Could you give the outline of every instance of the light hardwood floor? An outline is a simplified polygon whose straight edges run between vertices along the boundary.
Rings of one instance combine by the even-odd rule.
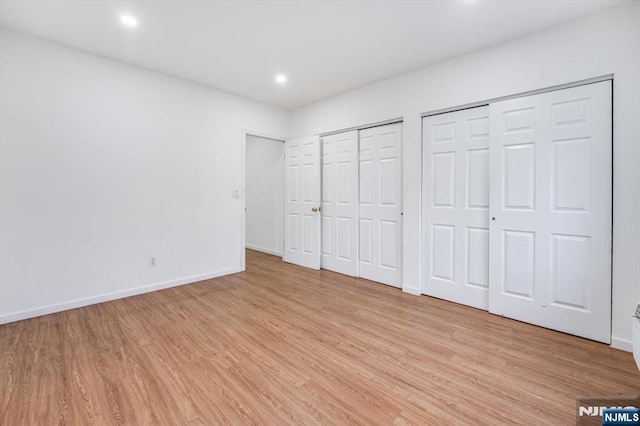
[[[325,271],[313,271],[283,263],[275,257],[248,250],[246,272],[230,276],[0,326],[2,425],[89,424],[304,424],[575,424],[575,397],[580,396],[640,395],[640,376],[630,354],[597,343],[496,316],[481,311],[432,298],[407,295],[394,288]]]

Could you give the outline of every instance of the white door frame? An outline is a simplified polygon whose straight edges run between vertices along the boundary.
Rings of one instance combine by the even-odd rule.
[[[247,129],[241,129],[241,172],[240,199],[240,211],[239,211],[241,218],[241,263],[240,267],[242,271],[246,271],[246,255],[245,251],[246,239],[246,154],[247,136],[252,136],[280,141],[284,144],[285,137],[270,134],[263,132],[255,131]],[[284,227],[284,216],[282,219]]]

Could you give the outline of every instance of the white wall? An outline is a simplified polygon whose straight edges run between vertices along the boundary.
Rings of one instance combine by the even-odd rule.
[[[283,251],[284,197],[284,142],[251,135],[247,135],[246,146],[246,246],[249,248],[281,256]]]
[[[237,271],[242,267],[242,198],[233,198],[233,191],[242,187],[241,159],[243,128],[270,134],[288,134],[290,112],[253,101],[2,29],[0,40],[0,321],[5,322]],[[149,256],[157,256],[157,267],[148,267]]]
[[[616,8],[489,49],[448,61],[388,80],[296,110],[292,113],[292,135],[299,136],[323,133],[404,116],[403,169],[404,230],[403,235],[403,287],[406,292],[419,293],[420,273],[421,114],[432,111],[614,73],[614,180],[613,345],[630,350],[631,320],[634,305],[640,298],[640,119],[640,2],[632,2]]]

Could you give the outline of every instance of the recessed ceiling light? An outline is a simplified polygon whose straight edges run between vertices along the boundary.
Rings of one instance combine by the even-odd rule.
[[[287,76],[283,74],[279,74],[275,76],[275,81],[280,84],[284,84],[287,80]]]
[[[132,16],[128,15],[122,15],[120,18],[121,22],[125,25],[131,27],[135,27],[139,24],[136,18]]]

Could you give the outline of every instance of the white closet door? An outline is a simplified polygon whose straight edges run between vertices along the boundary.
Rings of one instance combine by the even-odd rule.
[[[423,262],[425,279],[421,290],[425,294],[482,309],[488,310],[489,259],[489,108],[485,106],[423,118],[423,147],[425,154],[423,158],[423,231],[425,246]]]
[[[321,200],[320,141],[318,136],[288,140],[285,143],[285,240],[284,261],[315,269],[320,269],[320,204]]]
[[[401,178],[401,152],[402,126],[398,123],[361,130],[359,134],[359,235],[359,276],[368,279],[401,288],[401,278],[402,213],[401,206],[402,193]]]
[[[611,82],[603,82],[491,104],[490,109],[491,156],[490,235],[491,259],[490,312],[606,343],[610,342],[611,297],[612,143]]]
[[[322,268],[353,276],[357,276],[357,263],[358,173],[358,131],[351,131],[322,138],[322,247],[321,264]]]

